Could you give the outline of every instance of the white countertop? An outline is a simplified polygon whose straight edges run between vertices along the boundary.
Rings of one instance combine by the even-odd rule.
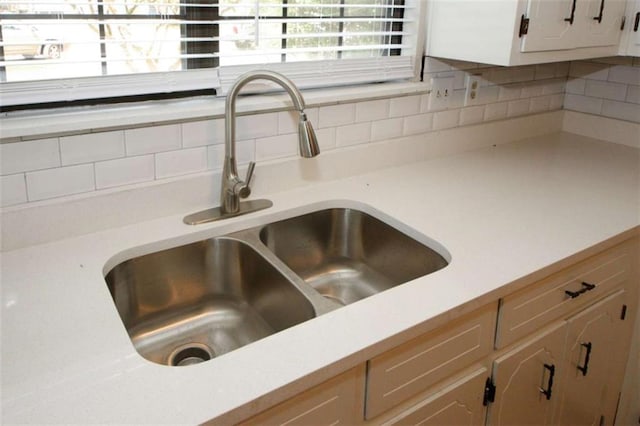
[[[225,424],[340,372],[397,343],[399,338],[414,335],[453,315],[472,310],[530,282],[528,275],[640,225],[640,150],[565,133],[516,142],[272,194],[273,207],[256,214],[195,227],[182,225],[183,214],[2,253],[2,423],[200,423],[225,414]],[[422,242],[436,241],[435,247],[452,260],[446,268],[255,342],[211,361],[185,368],[164,367],[147,361],[136,353],[120,320],[102,275],[125,258],[257,225],[327,206],[357,207],[386,220]],[[240,410],[231,411],[277,389],[271,396]]]

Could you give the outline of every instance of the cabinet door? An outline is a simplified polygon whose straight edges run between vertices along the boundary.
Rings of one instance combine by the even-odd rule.
[[[577,12],[579,18],[576,24],[576,30],[581,32],[577,36],[577,42],[576,47],[604,46],[614,45],[618,44],[622,33],[621,28],[622,21],[625,11],[625,2],[622,0],[586,0],[583,7]]]
[[[485,408],[483,404],[483,396],[484,384],[488,375],[487,368],[481,367],[446,386],[403,412],[382,424],[386,426],[397,425],[470,426],[484,424]],[[374,420],[374,425],[379,423]]]
[[[627,26],[629,29],[629,36],[626,54],[632,56],[640,56],[640,0],[636,0],[635,2],[630,2],[628,6],[630,10],[627,14]]]
[[[598,425],[613,424],[619,392],[621,387],[629,345],[630,324],[622,319],[622,314],[625,297],[625,290],[621,290],[569,319],[564,382],[564,390],[560,398],[558,424]]]
[[[251,425],[260,426],[274,425],[303,426],[313,425],[318,426],[342,424],[351,425],[360,424],[363,420],[364,406],[364,365],[352,369],[298,395],[241,423],[241,426],[247,426]]]
[[[562,362],[566,332],[566,322],[560,322],[529,339],[495,360],[493,364],[493,377],[496,388],[495,401],[489,406],[488,425],[534,425],[538,426],[551,424],[559,390],[563,387],[560,378],[559,369]]]
[[[572,24],[564,19],[570,19],[577,0],[529,0],[527,15],[529,19],[528,33],[522,38],[521,49],[522,52],[531,52],[569,49],[573,47],[575,43],[572,30]],[[574,10],[573,14],[575,24],[575,17],[577,12]]]

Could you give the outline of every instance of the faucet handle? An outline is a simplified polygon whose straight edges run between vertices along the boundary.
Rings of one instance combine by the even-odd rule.
[[[253,161],[249,163],[247,172],[245,180],[242,184],[238,193],[241,198],[246,198],[250,195],[251,191],[250,187],[253,177],[255,165]]]

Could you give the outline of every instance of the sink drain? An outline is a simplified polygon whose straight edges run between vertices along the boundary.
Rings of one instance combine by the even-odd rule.
[[[213,351],[206,345],[198,343],[188,343],[190,344],[183,345],[175,349],[169,356],[169,365],[176,366],[184,366],[191,365],[207,361],[214,357]]]

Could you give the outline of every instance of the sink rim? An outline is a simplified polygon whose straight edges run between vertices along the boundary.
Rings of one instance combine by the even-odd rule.
[[[103,265],[103,281],[108,290],[106,275],[117,266],[131,259],[211,239],[226,239],[235,240],[247,246],[272,267],[290,283],[300,295],[308,301],[316,314],[311,318],[248,343],[252,344],[282,333],[332,311],[349,306],[326,298],[286,265],[260,238],[261,230],[272,224],[325,210],[340,209],[348,209],[368,215],[440,255],[447,262],[442,268],[414,278],[374,294],[374,296],[404,285],[410,282],[444,270],[452,263],[452,257],[448,250],[440,243],[399,220],[367,204],[350,200],[334,200],[309,204],[290,209],[262,214],[255,217],[245,217],[234,223],[212,223],[206,228],[165,240],[156,241],[123,250],[110,257]],[[141,355],[134,344],[112,297],[109,298],[111,306],[136,355],[147,362],[167,367],[171,365],[156,363]],[[226,354],[244,348],[240,346]],[[207,361],[218,359],[216,355]]]

